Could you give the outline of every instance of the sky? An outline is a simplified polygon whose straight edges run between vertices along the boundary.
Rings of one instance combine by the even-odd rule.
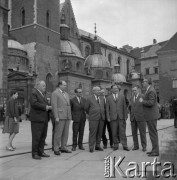
[[[119,48],[123,46],[128,44],[133,47],[141,47],[152,44],[154,38],[159,42],[165,41],[170,39],[177,31],[177,0],[71,0],[72,5],[76,20],[78,28],[89,32],[94,34],[94,23],[96,23],[97,29],[97,35],[101,37],[108,42],[113,45]]]

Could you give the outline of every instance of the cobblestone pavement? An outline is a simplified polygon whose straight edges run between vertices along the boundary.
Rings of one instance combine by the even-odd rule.
[[[50,155],[50,158],[42,158],[42,160],[35,160],[31,158],[31,129],[30,122],[23,120],[20,124],[20,133],[15,137],[13,145],[17,148],[14,152],[6,151],[5,147],[8,139],[8,134],[1,134],[0,139],[0,179],[8,180],[36,180],[40,179],[47,180],[87,180],[100,180],[109,179],[104,177],[105,168],[104,161],[104,157],[110,156],[111,158],[116,157],[116,161],[121,157],[125,157],[120,166],[124,173],[129,167],[128,162],[136,162],[139,168],[140,176],[142,172],[143,174],[142,162],[154,162],[154,157],[148,157],[145,152],[142,152],[141,148],[136,151],[123,151],[122,146],[119,146],[119,150],[114,151],[109,147],[105,150],[101,152],[96,151],[90,154],[87,142],[88,142],[88,121],[86,124],[84,138],[84,143],[85,151],[79,150],[77,149],[76,151],[69,154],[62,153],[61,156],[55,156],[51,148],[52,125],[49,121],[48,134],[46,141],[48,145],[45,152]],[[158,127],[160,150],[161,154],[157,159],[162,162],[161,158],[168,154],[168,150],[173,148],[174,150],[177,146],[174,142],[172,144],[168,143],[171,139],[174,139],[174,134],[177,133],[177,129],[174,129],[173,124],[173,120],[167,119],[163,120],[158,120]],[[129,118],[127,121],[127,129],[128,143],[129,149],[133,147]],[[70,125],[70,131],[68,143],[70,150],[72,142],[72,122]],[[115,172],[115,177],[110,179],[126,179],[121,177],[118,172]],[[148,143],[147,150],[150,151],[151,149],[151,145],[148,134],[147,132],[147,137]],[[152,170],[152,166],[148,166],[146,170],[150,171]],[[141,177],[134,177],[133,179],[145,179]],[[177,166],[176,161],[173,161],[175,168],[175,170]],[[127,179],[131,179],[133,178],[125,178]],[[150,178],[150,180],[154,178]]]

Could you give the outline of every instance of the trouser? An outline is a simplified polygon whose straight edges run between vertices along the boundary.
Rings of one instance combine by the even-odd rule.
[[[147,144],[146,137],[146,121],[136,121],[135,118],[132,122],[131,120],[132,135],[133,136],[134,148],[139,148],[138,137],[138,129],[140,133],[141,144],[143,148],[146,148]]]
[[[70,120],[61,120],[60,118],[59,122],[57,122],[55,121],[54,139],[54,151],[58,151],[60,146],[61,146],[62,151],[63,150],[66,150],[67,149],[66,145],[67,146],[68,137],[69,133],[69,128]]]
[[[80,122],[73,122],[73,147],[76,147],[77,145],[82,146],[84,133],[85,124],[85,120],[81,120]]]
[[[90,149],[93,149],[96,143],[97,148],[98,147],[100,147],[100,144],[103,130],[104,122],[105,121],[101,119],[99,120],[93,121],[89,121],[89,145]]]
[[[48,122],[49,121],[43,122],[35,122],[31,121],[31,125],[32,137],[32,155],[38,154],[42,154],[44,152],[44,148],[45,140],[47,136]]]
[[[153,120],[149,121],[146,121],[147,123],[149,134],[152,145],[152,152],[155,153],[159,153],[159,146],[158,139],[157,124],[157,120]]]
[[[123,147],[126,147],[127,145],[126,128],[126,120],[120,119],[118,121],[118,139],[120,143],[121,143]]]
[[[111,130],[112,134],[112,138],[114,146],[114,147],[118,147],[119,142],[118,137],[118,119],[116,120],[111,120],[110,123]]]
[[[103,145],[107,146],[107,141],[106,132],[106,128],[107,126],[108,134],[109,134],[110,146],[114,145],[113,144],[112,135],[111,129],[110,122],[109,123],[106,119],[104,123],[102,138],[103,142]]]

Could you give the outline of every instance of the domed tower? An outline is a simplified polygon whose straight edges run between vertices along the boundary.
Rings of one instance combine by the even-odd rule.
[[[60,24],[60,29],[61,39],[60,44],[61,50],[60,48],[59,68],[59,73],[58,71],[59,80],[64,80],[67,82],[68,86],[68,91],[71,97],[75,95],[74,90],[76,88],[81,87],[83,90],[83,94],[84,96],[88,96],[90,94],[91,90],[91,79],[93,79],[93,77],[85,75],[84,67],[84,63],[85,59],[84,59],[78,46],[73,42],[69,39],[70,29],[70,27],[69,26],[65,24],[64,20],[62,18],[62,24]]]
[[[91,55],[88,56],[85,61],[84,65],[85,71],[87,75],[91,75],[95,78],[92,81],[92,85],[98,85],[104,87],[109,86],[111,83],[112,67],[111,69],[109,61],[106,58],[106,57],[102,55],[101,50],[101,44],[99,40],[97,39],[96,32],[96,24],[95,26],[95,35],[94,40],[92,44],[92,50]]]
[[[10,91],[13,89],[17,90],[19,95],[18,100],[18,101],[22,108],[23,106],[23,110],[29,106],[29,98],[37,76],[34,72],[33,74],[31,67],[29,63],[29,60],[27,52],[23,45],[14,39],[9,35],[8,46],[8,71],[9,69],[8,78],[8,90],[10,95]]]

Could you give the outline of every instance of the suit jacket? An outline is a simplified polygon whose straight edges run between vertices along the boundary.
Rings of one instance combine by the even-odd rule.
[[[112,94],[107,97],[106,108],[107,119],[114,120],[116,120],[118,116],[121,120],[122,119],[126,120],[128,116],[127,111],[126,103],[125,101],[125,97],[124,95],[119,93],[118,98],[119,99],[115,101],[114,96],[113,98],[113,94]]]
[[[85,110],[89,116],[89,121],[96,121],[101,119],[102,117],[102,120],[105,120],[104,104],[104,100],[103,97],[99,97],[100,101],[100,105],[97,101],[94,95],[93,95],[88,98],[87,99],[85,105]]]
[[[81,120],[84,121],[86,120],[86,115],[84,107],[85,105],[86,100],[82,97],[80,99],[80,104],[79,102],[76,96],[70,100],[71,108],[72,120],[75,122],[80,122]]]
[[[144,116],[147,122],[148,121],[153,120],[157,120],[159,116],[159,113],[157,103],[157,95],[155,90],[151,85],[150,88],[148,90],[145,94],[143,100],[144,100],[142,104],[143,104],[144,112]]]
[[[48,102],[44,94],[44,97],[38,90],[34,88],[33,90],[32,88],[32,92],[30,98],[30,106],[31,106],[29,114],[29,119],[30,121],[39,122],[44,122],[49,120],[49,113],[50,112],[46,111],[46,107],[48,104]]]
[[[174,113],[177,113],[177,98],[175,98],[174,100],[173,98],[172,105],[172,109]]]
[[[70,101],[68,93],[65,92],[65,98],[64,96],[61,92],[61,91],[57,89],[52,93],[51,100],[52,109],[54,117],[54,118],[58,118],[64,120],[71,120],[71,112]]]
[[[143,104],[139,102],[140,97],[141,97],[143,96],[139,94],[134,103],[134,96],[132,96],[131,101],[131,107],[130,120],[133,121],[135,117],[136,122],[137,121],[145,121],[143,108]]]

